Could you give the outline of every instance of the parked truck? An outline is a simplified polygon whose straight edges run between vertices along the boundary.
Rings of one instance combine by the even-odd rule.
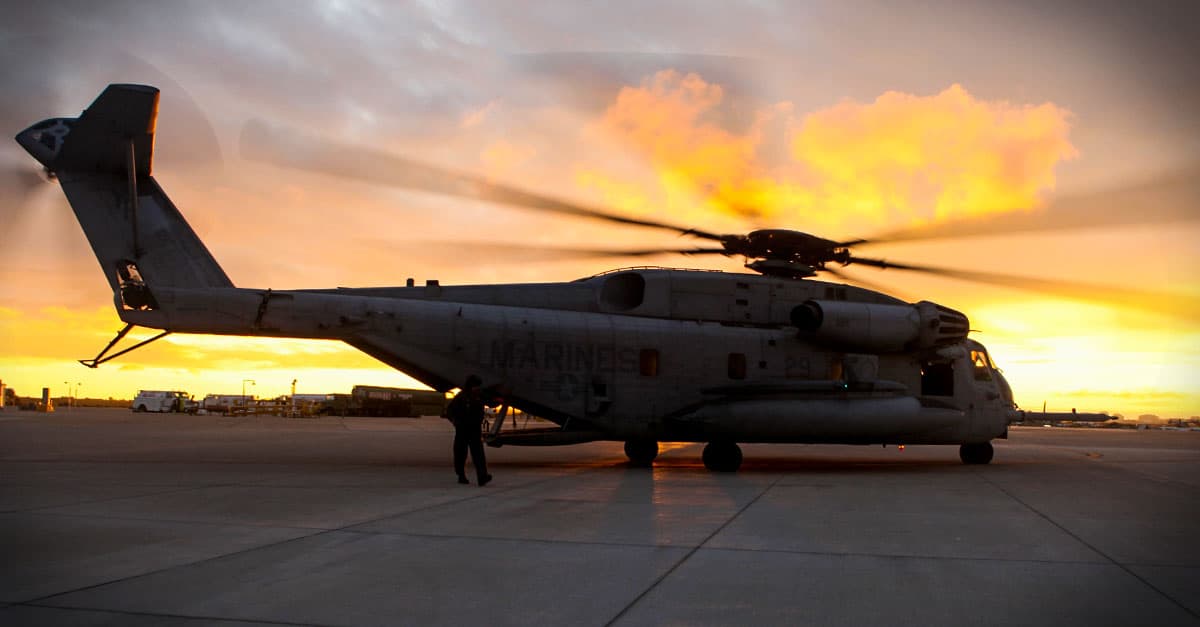
[[[131,410],[135,412],[156,412],[160,413],[175,412],[183,412],[194,413],[198,405],[186,391],[141,390],[131,403]]]

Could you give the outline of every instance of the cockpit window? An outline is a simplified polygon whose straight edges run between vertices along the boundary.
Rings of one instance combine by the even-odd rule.
[[[989,381],[992,379],[991,370],[992,367],[990,358],[986,352],[982,350],[971,350],[971,359],[973,366],[973,371],[974,379],[978,381]]]

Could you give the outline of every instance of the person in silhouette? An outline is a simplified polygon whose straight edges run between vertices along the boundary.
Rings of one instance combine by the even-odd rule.
[[[465,474],[465,465],[468,449],[477,475],[478,486],[483,487],[493,478],[487,471],[485,454],[482,443],[481,426],[484,416],[484,401],[482,391],[482,381],[478,375],[469,375],[459,393],[452,399],[447,408],[446,415],[455,427],[455,435],[453,444],[454,466],[460,484],[470,484]]]

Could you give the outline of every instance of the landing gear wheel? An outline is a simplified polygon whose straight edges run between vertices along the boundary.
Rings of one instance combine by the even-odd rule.
[[[702,454],[702,459],[705,466],[708,470],[716,472],[736,472],[740,466],[743,458],[740,448],[736,443],[716,441],[706,444]]]
[[[990,442],[984,442],[982,443],[962,444],[960,447],[960,458],[964,464],[973,465],[979,465],[988,464],[993,458],[994,450]]]
[[[650,467],[657,456],[659,451],[657,440],[630,440],[625,442],[624,447],[624,451],[630,462],[630,465],[636,467]]]

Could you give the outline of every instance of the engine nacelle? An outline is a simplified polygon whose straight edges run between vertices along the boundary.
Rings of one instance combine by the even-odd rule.
[[[814,342],[850,352],[880,353],[899,352],[956,343],[966,338],[969,328],[969,322],[964,314],[928,301],[907,305],[878,304],[844,301],[810,300],[792,309],[791,323],[798,328],[803,336]]]

